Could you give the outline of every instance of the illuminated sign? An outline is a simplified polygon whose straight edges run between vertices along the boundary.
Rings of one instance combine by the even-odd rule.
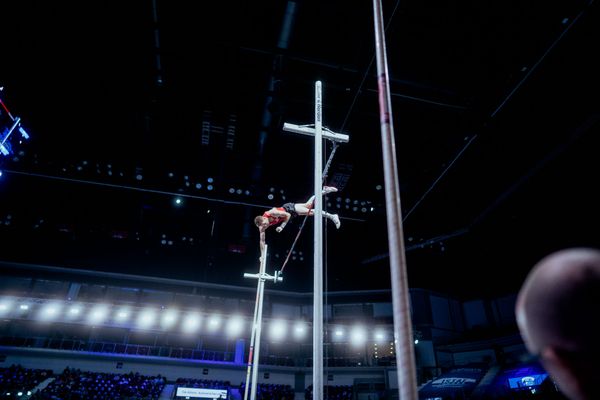
[[[200,388],[178,387],[176,393],[176,397],[182,397],[188,399],[194,398],[195,399],[227,399],[228,397],[226,389],[218,389]]]

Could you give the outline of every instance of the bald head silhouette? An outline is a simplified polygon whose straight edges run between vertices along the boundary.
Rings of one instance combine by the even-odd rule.
[[[558,385],[563,393],[574,400],[600,399],[600,250],[588,248],[569,248],[550,254],[538,262],[529,273],[519,292],[516,305],[516,317],[522,338],[529,352],[539,357],[542,364]]]

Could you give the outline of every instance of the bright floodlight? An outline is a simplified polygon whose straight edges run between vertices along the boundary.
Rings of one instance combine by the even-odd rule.
[[[147,329],[154,325],[157,316],[156,314],[156,310],[152,309],[145,309],[140,312],[136,321],[138,326],[139,327],[143,329]]]
[[[293,330],[293,334],[295,339],[299,340],[305,338],[308,329],[306,323],[302,321],[299,321],[295,323]]]
[[[386,342],[387,336],[383,330],[379,329],[377,329],[374,333],[374,341],[379,344],[384,343]]]
[[[120,323],[123,323],[128,321],[130,317],[131,313],[130,307],[128,306],[121,306],[117,311],[115,316],[115,320]]]
[[[208,327],[209,331],[213,332],[217,330],[220,327],[221,323],[221,316],[216,314],[211,316],[208,322]]]
[[[100,304],[93,306],[93,307],[88,315],[87,319],[89,323],[94,324],[99,324],[103,322],[107,317],[108,316],[109,308],[106,304]]]
[[[164,311],[161,317],[160,323],[162,328],[165,329],[170,329],[176,324],[178,317],[179,312],[177,310],[173,309],[169,309]]]
[[[270,336],[272,340],[277,341],[281,340],[286,336],[287,330],[287,325],[285,321],[281,320],[273,320],[270,325]]]
[[[235,337],[239,335],[243,330],[244,324],[244,322],[241,316],[236,315],[231,317],[230,318],[227,323],[226,330],[226,332],[227,336],[231,337]]]
[[[336,327],[333,332],[334,338],[335,340],[339,340],[343,339],[344,335],[344,331],[342,327]]]
[[[188,314],[184,317],[182,327],[183,332],[186,333],[193,333],[197,331],[200,327],[201,319],[200,313],[194,312],[189,314]]]
[[[75,304],[69,307],[66,313],[66,318],[69,319],[74,319],[80,317],[83,313],[83,307],[79,305]]]
[[[0,301],[0,315],[4,315],[8,313],[12,308],[13,304],[13,301],[10,299],[3,299],[1,300]]]
[[[363,345],[366,341],[367,336],[366,331],[366,329],[362,326],[354,326],[351,331],[350,334],[350,341],[353,346],[358,346]]]
[[[40,309],[38,313],[38,319],[45,321],[50,321],[56,319],[59,315],[62,309],[62,304],[55,302],[51,302],[43,305]]]

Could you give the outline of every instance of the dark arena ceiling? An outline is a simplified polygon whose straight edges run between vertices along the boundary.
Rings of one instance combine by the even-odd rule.
[[[350,141],[336,148],[325,181],[341,190],[327,197],[327,210],[338,213],[343,221],[339,231],[329,222],[325,236],[326,290],[389,289],[390,283],[373,25],[372,2],[329,1],[117,1],[53,2],[18,0],[0,5],[1,55],[0,59],[1,131],[10,126],[10,117],[18,116],[31,139],[13,145],[14,154],[0,157],[0,260],[239,285],[254,285],[241,276],[258,268],[258,231],[251,220],[270,207],[307,199],[313,191],[314,152],[312,138],[283,131],[283,123],[314,124],[314,85],[322,80],[324,126],[349,135]],[[597,1],[416,2],[383,1],[388,63],[409,285],[464,297],[496,295],[515,292],[534,262],[552,250],[570,246],[600,246],[599,167],[598,45],[600,21]],[[288,262],[282,290],[312,291],[313,224],[309,219]],[[267,231],[271,269],[279,268],[301,225],[302,219],[291,222],[283,232]]]

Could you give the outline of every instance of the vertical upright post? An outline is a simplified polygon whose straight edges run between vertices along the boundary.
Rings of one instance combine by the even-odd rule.
[[[314,297],[313,304],[313,400],[323,400],[323,292],[323,262],[322,255],[323,251],[322,238],[323,224],[322,189],[323,183],[322,160],[322,144],[323,138],[338,142],[348,142],[348,135],[332,132],[328,129],[323,132],[322,117],[322,83],[318,80],[315,84],[315,129],[285,122],[283,130],[315,137],[314,201],[313,205],[314,225],[314,278],[313,293]]]
[[[254,352],[251,386],[252,384],[250,399],[255,400],[256,399],[259,359],[261,339],[262,317],[264,294],[264,287],[265,281],[264,276],[266,268],[267,250],[267,246],[265,246],[265,250],[261,258],[261,262],[259,274],[260,274],[258,281],[258,310],[255,323],[255,348]]]
[[[314,182],[315,188],[314,193],[315,197],[314,202],[314,288],[313,319],[313,400],[323,400],[323,275],[322,244],[322,184],[322,86],[320,80],[315,83],[315,159]]]
[[[248,362],[246,376],[246,382],[244,390],[244,400],[248,400],[249,388],[251,381],[250,381],[253,363],[254,346],[255,342],[255,337],[257,322],[257,317],[259,304],[260,294],[260,277],[257,283],[257,287],[253,320],[251,328],[251,336],[249,349]],[[262,260],[259,269],[259,275],[263,268],[263,262]],[[265,253],[267,247],[265,244]]]
[[[261,255],[261,261],[259,269],[259,273],[255,274],[249,273],[244,273],[244,278],[253,278],[258,280],[253,323],[252,322],[251,336],[244,394],[244,400],[248,400],[248,391],[251,386],[251,400],[255,400],[256,396],[257,376],[260,358],[259,359],[260,352],[262,321],[262,314],[264,299],[264,285],[266,280],[273,281],[274,283],[283,281],[283,278],[276,273],[273,277],[265,272],[266,268],[267,252],[268,247],[265,244],[264,251]],[[251,375],[253,380],[250,381]]]
[[[407,272],[405,256],[400,199],[392,116],[385,43],[385,39],[381,0],[373,0],[379,98],[380,122],[384,168],[386,207],[391,278],[393,312],[394,316],[394,338],[396,346],[397,373],[399,390],[399,398],[403,400],[418,400],[418,392],[416,383],[415,360],[412,333],[412,327],[409,303]]]
[[[251,400],[255,400],[257,391],[257,383],[259,360],[261,339],[262,321],[262,317],[264,294],[264,285],[265,281],[263,277],[261,276],[258,281],[259,294],[258,311],[256,320],[255,347],[253,363],[251,396]],[[265,274],[267,253],[267,248],[265,245],[265,251],[262,257],[260,271],[261,275]]]

